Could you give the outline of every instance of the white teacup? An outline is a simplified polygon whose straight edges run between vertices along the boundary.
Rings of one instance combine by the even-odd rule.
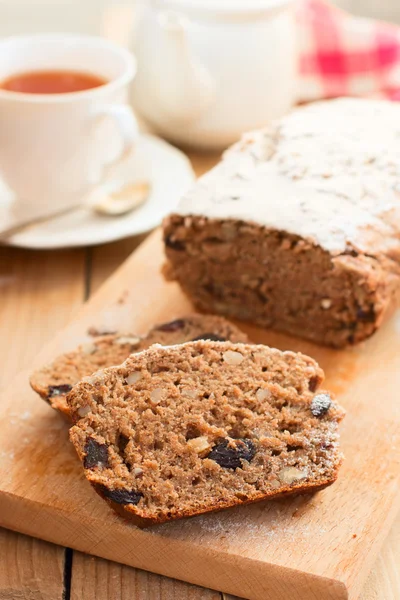
[[[100,181],[104,173],[104,168],[120,160],[122,156],[133,148],[138,134],[137,122],[127,102],[129,85],[136,72],[136,59],[127,51],[104,39],[88,36],[61,34],[38,35],[13,37],[0,41],[0,83],[18,73],[49,70],[82,72],[91,73],[105,79],[106,83],[98,87],[78,92],[58,94],[37,94],[16,92],[0,89],[0,173],[13,198],[12,207],[19,215],[30,214],[34,217],[50,214],[79,204],[94,185]]]

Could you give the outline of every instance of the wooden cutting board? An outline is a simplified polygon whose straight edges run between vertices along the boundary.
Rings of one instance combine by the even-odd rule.
[[[363,581],[400,506],[400,312],[397,312],[372,339],[354,349],[335,351],[282,335],[251,327],[244,327],[253,340],[285,349],[300,350],[316,358],[327,373],[327,386],[335,392],[348,412],[342,427],[342,447],[347,457],[337,483],[319,494],[263,503],[141,530],[119,518],[97,495],[83,478],[81,466],[69,441],[67,424],[30,390],[28,383],[29,372],[22,372],[3,393],[0,403],[0,525],[65,546],[137,567],[256,600],[337,600],[357,598]],[[93,297],[73,323],[40,352],[32,368],[42,365],[56,355],[88,340],[87,329],[92,326],[143,333],[153,324],[184,314],[192,308],[175,283],[165,283],[160,273],[162,258],[160,234],[156,231],[128,260]]]

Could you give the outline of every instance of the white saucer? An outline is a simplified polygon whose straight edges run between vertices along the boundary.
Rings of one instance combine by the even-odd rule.
[[[189,188],[195,177],[189,160],[182,152],[155,136],[142,134],[136,152],[114,168],[108,179],[112,180],[116,179],[130,182],[148,179],[151,184],[151,192],[147,201],[141,206],[127,215],[114,217],[100,215],[85,207],[79,208],[67,214],[27,227],[7,240],[7,245],[36,249],[51,249],[93,245],[100,244],[147,232],[160,224],[164,216],[173,211],[183,193]]]

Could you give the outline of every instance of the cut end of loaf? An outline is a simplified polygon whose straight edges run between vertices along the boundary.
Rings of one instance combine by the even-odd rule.
[[[323,373],[315,361],[303,355],[254,345],[199,341],[171,347],[156,346],[130,357],[123,365],[100,371],[74,387],[67,399],[76,425],[71,430],[71,439],[84,466],[86,476],[100,494],[117,510],[141,526],[153,524],[299,491],[313,491],[334,482],[342,459],[338,449],[337,425],[344,413],[328,393],[316,391],[323,379]]]
[[[345,252],[333,254],[307,239],[282,231],[274,230],[253,222],[173,214],[164,220],[164,241],[167,261],[163,271],[167,279],[177,281],[197,308],[260,325],[326,345],[339,348],[358,343],[368,338],[376,331],[393,304],[394,293],[398,287],[399,277],[382,258],[367,255],[349,245]]]

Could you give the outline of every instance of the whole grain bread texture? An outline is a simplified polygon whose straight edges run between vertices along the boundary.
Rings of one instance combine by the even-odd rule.
[[[69,409],[66,400],[66,396],[73,386],[83,378],[102,368],[121,364],[132,353],[141,351],[156,343],[163,345],[174,345],[197,339],[228,340],[235,342],[248,342],[247,336],[235,326],[223,318],[211,315],[189,314],[155,326],[144,336],[122,333],[112,333],[105,335],[98,335],[96,329],[91,328],[92,342],[81,345],[73,351],[60,355],[50,364],[34,372],[30,379],[31,386],[38,394],[56,410],[69,418]]]
[[[400,106],[390,102],[358,99],[340,99],[313,104],[300,108],[263,130],[248,134],[226,153],[221,163],[198,181],[182,200],[176,212],[164,220],[164,241],[167,261],[163,271],[168,279],[176,280],[198,308],[248,321],[334,347],[342,347],[362,341],[374,333],[394,304],[400,288],[400,156],[397,149],[400,132]]]
[[[229,342],[198,341],[170,347],[154,346],[147,350],[130,356],[121,366],[101,370],[76,385],[67,397],[74,423],[69,435],[83,464],[85,476],[99,494],[120,514],[142,527],[298,492],[312,492],[335,482],[342,457],[338,448],[338,423],[345,413],[328,392],[318,390],[323,378],[323,372],[315,361],[304,355],[281,351],[260,345],[236,344]]]

